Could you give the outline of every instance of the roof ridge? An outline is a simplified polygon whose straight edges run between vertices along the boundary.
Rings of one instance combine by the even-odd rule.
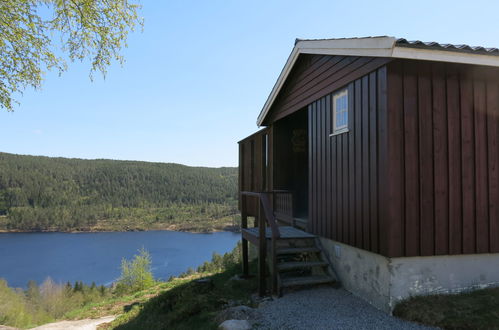
[[[384,38],[390,37],[392,36],[385,35],[381,35],[379,36],[374,36],[356,37],[352,37],[332,38],[314,38],[310,39],[306,38],[296,38],[294,44],[296,45],[298,42],[303,41],[325,41],[344,40],[361,39],[365,39]]]

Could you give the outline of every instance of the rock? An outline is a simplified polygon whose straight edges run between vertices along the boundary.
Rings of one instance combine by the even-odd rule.
[[[219,325],[219,329],[224,330],[247,330],[251,329],[251,325],[249,321],[245,320],[227,320],[225,321]]]
[[[211,278],[202,278],[194,280],[194,282],[201,285],[205,285],[211,287],[213,287],[213,282]]]
[[[251,300],[253,304],[258,305],[263,302],[267,302],[275,300],[273,298],[268,296],[262,297],[261,298],[258,294],[254,294],[252,295],[251,296]]]
[[[264,307],[272,301],[269,300],[265,300],[261,302],[260,302],[257,307],[259,308],[263,308]]]
[[[238,306],[242,305],[244,303],[240,300],[229,300],[226,304],[226,308]]]
[[[242,278],[238,275],[237,274],[235,275],[228,280],[231,281],[241,281],[245,279],[243,278]]]
[[[218,322],[222,322],[228,320],[251,320],[256,318],[258,312],[253,308],[246,306],[242,305],[228,308],[223,310],[217,315],[216,320]]]

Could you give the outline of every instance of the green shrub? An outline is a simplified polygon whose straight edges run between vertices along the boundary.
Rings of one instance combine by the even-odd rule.
[[[220,254],[214,254],[211,262],[206,262],[198,268],[198,272],[203,274],[197,274],[191,279],[172,278],[163,289],[155,297],[129,305],[130,309],[119,316],[111,323],[110,328],[123,330],[144,329],[217,329],[218,325],[214,320],[214,316],[231,301],[237,301],[242,304],[251,305],[250,295],[256,291],[257,285],[256,277],[242,281],[230,281],[234,276],[240,274],[241,268],[241,243],[234,250],[221,256]],[[256,262],[251,262],[250,267],[255,272]],[[196,280],[200,278],[210,279],[207,283]],[[192,273],[192,269],[181,276],[185,277],[188,273]]]
[[[228,269],[233,266],[241,262],[242,249],[241,242],[238,242],[235,248],[230,252],[225,253],[223,256],[215,252],[213,253],[212,257],[211,262],[205,262],[197,268],[197,272],[207,272],[212,273],[222,271]]]
[[[117,283],[115,291],[118,295],[140,291],[155,285],[155,281],[151,271],[151,258],[149,252],[143,248],[139,250],[139,254],[134,256],[134,260],[129,261],[123,258],[121,266],[121,276]]]
[[[20,294],[13,289],[9,288],[6,281],[0,278],[0,324],[5,325],[17,327],[24,327],[32,323],[32,319],[27,310],[27,307],[23,298]]]

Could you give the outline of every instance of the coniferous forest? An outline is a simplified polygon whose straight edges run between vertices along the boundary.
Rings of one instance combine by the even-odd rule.
[[[134,161],[100,160],[89,160],[17,155],[0,152],[0,230],[15,231],[67,231],[168,229],[206,231],[225,228],[237,221],[237,168],[216,168],[192,167],[170,163],[154,163]]]

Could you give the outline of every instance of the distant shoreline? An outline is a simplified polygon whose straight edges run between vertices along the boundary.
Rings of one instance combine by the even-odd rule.
[[[95,233],[118,232],[134,232],[157,231],[170,231],[192,233],[202,234],[205,233],[228,232],[240,233],[240,228],[233,226],[227,226],[227,227],[220,229],[219,228],[210,230],[195,230],[181,229],[165,228],[161,229],[157,228],[145,229],[139,228],[119,230],[102,229],[102,230],[97,229],[81,230],[20,230],[14,229],[12,230],[0,229],[0,233]]]

